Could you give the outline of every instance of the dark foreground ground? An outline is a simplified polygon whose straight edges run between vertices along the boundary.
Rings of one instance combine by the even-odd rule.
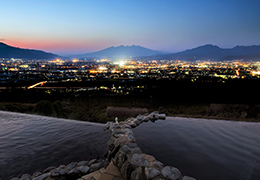
[[[81,82],[77,83],[73,82],[52,84],[53,88],[47,89],[34,89],[24,90],[13,87],[0,93],[1,102],[0,105],[0,110],[14,111],[18,112],[39,114],[51,116],[96,122],[104,122],[114,120],[115,116],[119,116],[119,120],[123,120],[128,117],[140,113],[139,108],[145,109],[144,112],[158,111],[169,116],[181,116],[236,120],[243,121],[260,121],[260,112],[259,79],[253,79],[246,80],[240,79],[234,79],[222,81],[216,81],[213,79],[196,81],[195,83],[188,80],[170,80],[166,79],[158,80],[101,80],[94,82]],[[111,112],[111,106],[114,107],[121,107],[134,108],[131,113],[123,112],[118,114]],[[95,87],[95,91],[79,91],[74,87]],[[118,90],[113,92],[112,87],[116,87]],[[112,108],[114,111],[118,112],[117,108]],[[106,90],[100,87],[108,87]],[[58,90],[62,88],[65,90]]]

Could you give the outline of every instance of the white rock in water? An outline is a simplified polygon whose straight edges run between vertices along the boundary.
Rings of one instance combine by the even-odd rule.
[[[160,119],[164,119],[162,120],[166,119],[166,115],[164,114],[159,114],[158,117]]]

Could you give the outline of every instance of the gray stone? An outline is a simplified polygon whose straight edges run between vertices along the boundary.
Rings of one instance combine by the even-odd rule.
[[[148,122],[150,120],[148,116],[146,116],[143,118],[143,122]]]
[[[114,159],[113,160],[114,164],[118,167],[122,167],[123,163],[127,160],[127,156],[126,153],[125,153],[121,151],[119,151],[116,155]]]
[[[156,176],[160,175],[160,171],[154,168],[150,167],[146,167],[145,170],[145,174],[147,178],[147,179],[151,179],[156,177]]]
[[[130,126],[126,124],[124,124],[123,127],[127,129],[131,129],[131,126]]]
[[[141,124],[143,122],[140,120],[136,119],[134,122],[137,126]]]
[[[114,144],[115,140],[111,138],[110,138],[108,142],[107,141],[108,149],[108,150],[112,151],[114,149],[115,145]]]
[[[126,179],[130,179],[131,175],[131,174],[134,170],[134,168],[132,164],[130,162],[126,161],[125,161],[120,170],[120,171],[122,174],[122,176]]]
[[[21,180],[31,180],[32,179],[31,175],[27,174],[23,174],[20,179]]]
[[[79,166],[78,168],[81,173],[83,174],[87,174],[89,171],[90,167],[86,166]]]
[[[151,121],[154,121],[158,119],[159,118],[159,114],[156,110],[155,112],[150,113],[149,118]]]
[[[78,164],[78,166],[84,166],[88,164],[88,161],[80,161]]]
[[[100,161],[99,163],[92,164],[90,167],[90,169],[92,172],[97,170],[100,169],[101,165]]]
[[[49,172],[57,167],[54,166],[52,166],[47,168],[42,172],[45,173]]]
[[[119,129],[116,130],[112,132],[112,136],[116,137],[120,137],[121,135],[126,134],[121,130],[117,130]]]
[[[140,180],[147,179],[146,177],[145,179],[145,174],[142,173],[142,168],[140,167],[136,169],[131,173],[131,177],[130,180]]]
[[[121,148],[121,152],[122,151],[127,154],[130,154],[132,150],[129,146],[125,145],[124,144]]]
[[[46,173],[44,174],[43,174],[35,178],[32,179],[34,180],[44,180],[50,176],[48,175],[50,174]]]
[[[69,163],[66,167],[67,170],[69,171],[76,167],[77,166],[77,162],[73,162]]]
[[[50,171],[50,176],[52,177],[65,176],[63,175],[67,174],[67,170],[65,169],[59,169],[57,168]]]
[[[149,162],[145,159],[139,154],[134,154],[131,156],[130,163],[133,164],[134,166],[141,167],[139,166],[144,166],[145,167],[149,165]]]
[[[127,134],[127,138],[129,142],[135,143],[136,141],[133,135],[131,134]]]
[[[61,165],[57,168],[62,169],[63,169],[67,166],[64,165]]]
[[[129,148],[133,148],[137,147],[137,144],[135,143],[127,143],[127,146],[131,147]]]
[[[150,163],[150,166],[160,170],[164,167],[164,164],[158,161],[154,161]]]
[[[161,170],[163,176],[166,178],[170,179],[171,180],[181,180],[182,178],[182,176],[179,170],[176,168],[169,166],[165,166],[162,170],[162,172]]]
[[[96,162],[98,160],[95,159],[93,159],[89,161],[88,166],[89,166]]]
[[[131,128],[135,128],[137,125],[133,122],[128,122],[127,125],[129,125]]]
[[[39,172],[34,172],[32,177],[36,177],[41,175],[43,173]]]
[[[181,179],[184,180],[197,180],[195,178],[187,176],[185,176]]]
[[[70,170],[67,174],[71,176],[76,176],[80,174],[82,172],[77,168],[73,168],[75,169]]]
[[[147,161],[152,162],[156,160],[153,156],[145,154],[141,154],[141,156],[147,160]]]
[[[110,127],[112,123],[111,122],[107,122],[105,125],[105,128],[108,129],[110,128],[108,127]]]
[[[137,120],[142,121],[143,121],[144,116],[142,115],[138,115],[136,118]]]
[[[136,154],[134,153],[138,154],[141,154],[142,152],[140,148],[138,147],[134,147],[136,148],[132,149],[132,154]]]
[[[125,137],[120,137],[116,139],[114,143],[115,147],[122,146],[127,143],[127,138]]]
[[[133,136],[133,133],[131,129],[123,129],[123,132],[126,134],[132,134]]]
[[[159,119],[165,120],[166,119],[166,115],[164,114],[159,114],[158,116],[158,120]]]

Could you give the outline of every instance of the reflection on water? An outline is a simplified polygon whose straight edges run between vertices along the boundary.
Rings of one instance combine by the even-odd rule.
[[[74,161],[88,160],[92,158],[104,157],[107,151],[107,146],[106,144],[110,136],[104,129],[104,125],[95,123],[90,123],[40,116],[16,113],[0,111],[0,170],[0,179],[6,179],[26,173],[32,174],[34,172],[43,170],[48,167],[53,165],[56,166]]]
[[[192,176],[200,180],[228,180],[232,179],[241,180],[260,180],[260,123],[252,123],[212,120],[189,118],[168,117],[165,121],[160,120],[155,122],[144,123],[133,130],[139,147],[141,148],[144,153],[150,154],[156,157],[156,159],[162,162],[166,165],[170,165],[178,168],[185,175]]]

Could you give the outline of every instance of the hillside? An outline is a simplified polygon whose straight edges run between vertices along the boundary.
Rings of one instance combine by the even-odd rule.
[[[7,45],[7,44],[0,42],[0,58],[13,58],[30,59],[53,59],[59,57],[58,55],[50,53],[47,53],[43,51],[39,50],[24,49]]]
[[[202,46],[201,46],[181,52],[162,55],[158,56],[154,56],[146,57],[146,59],[155,59],[176,60],[186,60],[190,61],[201,60],[210,60],[214,61],[225,60],[239,60],[241,59],[247,61],[251,61],[249,60],[256,61],[260,61],[260,45],[256,46],[257,45],[249,46],[237,46],[231,49],[227,49],[221,48],[217,46],[209,44],[206,45]]]
[[[121,46],[114,47],[114,46],[96,52],[83,54],[76,55],[72,55],[69,57],[78,58],[125,58],[134,57],[151,56],[156,55],[163,54],[163,53],[159,51],[155,51],[144,47],[134,45],[130,46],[125,46],[121,45]]]

